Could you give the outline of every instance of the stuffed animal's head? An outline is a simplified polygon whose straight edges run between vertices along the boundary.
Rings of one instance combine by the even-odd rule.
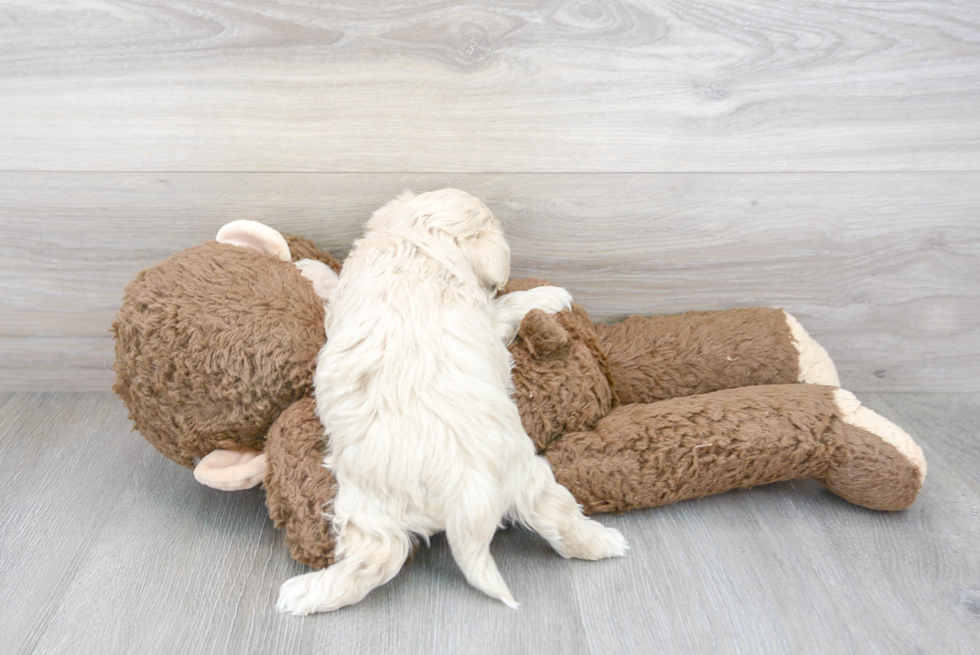
[[[285,237],[268,227],[252,221],[236,221],[221,229],[217,240],[181,251],[140,273],[125,289],[123,304],[114,323],[116,381],[112,388],[126,404],[136,429],[166,457],[189,468],[211,453],[250,453],[247,458],[262,450],[269,425],[292,403],[310,394],[317,353],[325,341],[323,295],[340,269],[340,263],[305,239]]]

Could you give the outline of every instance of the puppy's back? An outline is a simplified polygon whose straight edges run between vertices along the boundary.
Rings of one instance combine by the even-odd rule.
[[[318,362],[317,395],[322,420],[331,438],[331,451],[342,458],[345,471],[388,497],[411,498],[404,511],[427,511],[444,504],[442,499],[424,497],[433,490],[453,488],[452,476],[460,474],[466,467],[449,466],[449,462],[475,463],[510,459],[498,445],[481,438],[489,432],[511,431],[520,418],[512,401],[509,354],[497,336],[488,291],[473,277],[459,277],[447,265],[396,234],[370,233],[357,243],[346,264],[334,298],[327,343]],[[440,253],[444,260],[453,254]]]

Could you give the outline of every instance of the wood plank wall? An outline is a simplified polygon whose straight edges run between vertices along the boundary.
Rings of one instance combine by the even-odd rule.
[[[228,219],[251,218],[309,237],[342,256],[370,212],[399,191],[458,186],[483,197],[503,221],[514,248],[514,274],[543,276],[568,288],[597,318],[762,304],[787,307],[828,348],[841,370],[843,386],[859,391],[980,391],[980,4],[960,1],[644,1],[368,2],[0,1],[0,389],[104,390],[111,382],[112,347],[107,331],[125,284],[141,268],[211,237]]]

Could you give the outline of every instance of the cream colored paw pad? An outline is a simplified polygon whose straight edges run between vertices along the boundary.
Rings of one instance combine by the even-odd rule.
[[[835,389],[834,394],[834,399],[837,406],[845,423],[860,428],[878,436],[884,441],[897,449],[914,466],[919,470],[921,480],[924,481],[926,474],[926,462],[922,450],[906,432],[890,421],[873,411],[863,406],[853,393],[842,389]]]

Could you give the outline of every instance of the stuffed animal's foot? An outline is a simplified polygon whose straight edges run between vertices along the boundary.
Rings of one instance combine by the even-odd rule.
[[[842,440],[840,448],[827,472],[819,478],[830,490],[851,502],[871,509],[888,510],[901,510],[912,504],[926,476],[926,462],[921,449],[904,430],[875,412],[863,406],[852,393],[836,388],[833,395],[843,424],[838,430]]]
[[[790,329],[793,344],[799,354],[799,375],[798,382],[839,387],[840,383],[836,368],[826,350],[809,335],[793,315],[784,312],[787,324]]]

